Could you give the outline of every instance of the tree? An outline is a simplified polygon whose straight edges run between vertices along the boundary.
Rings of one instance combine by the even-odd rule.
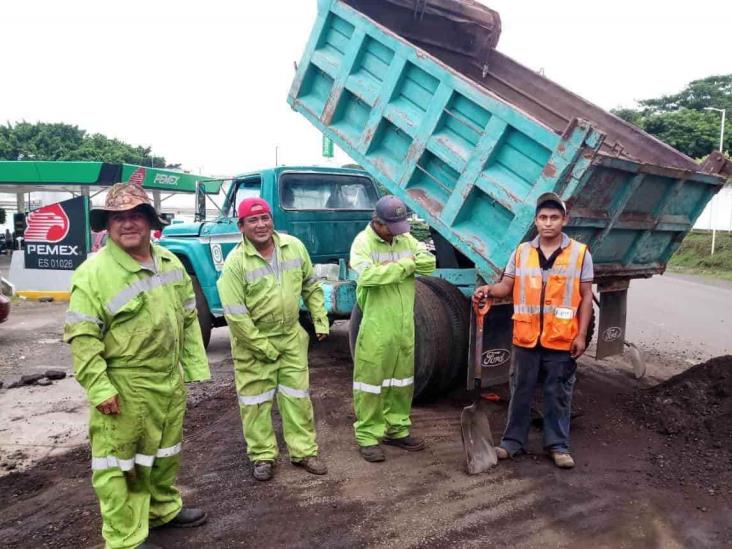
[[[2,208],[0,208],[0,225],[4,224],[6,221],[6,210]]]
[[[711,76],[690,82],[680,93],[639,101],[637,109],[622,108],[611,111],[616,115],[637,126],[691,157],[700,159],[719,148],[719,141],[721,117],[720,112],[704,110],[711,107],[718,109],[726,109],[728,114],[732,116],[732,74]],[[727,152],[732,149],[732,128],[728,118],[725,127],[725,137],[724,148]]]
[[[167,165],[164,157],[151,155],[151,147],[134,146],[115,139],[111,139],[101,134],[89,134],[78,126],[61,123],[36,123],[20,122],[13,125],[9,123],[0,127],[0,160],[16,160],[31,159],[35,160],[96,161],[133,164],[163,167]]]

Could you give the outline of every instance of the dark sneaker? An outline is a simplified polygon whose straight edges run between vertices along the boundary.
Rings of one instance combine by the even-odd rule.
[[[273,476],[273,461],[255,461],[253,468],[253,477],[257,480],[261,481],[265,481],[270,480]]]
[[[420,451],[424,449],[426,445],[423,439],[410,436],[396,439],[388,438],[384,439],[384,444],[398,447],[404,449],[408,451]]]
[[[308,472],[312,474],[319,475],[325,475],[327,472],[327,466],[316,456],[311,456],[296,460],[291,460],[291,463],[296,466],[302,467]]]
[[[203,524],[207,521],[207,513],[201,509],[183,507],[173,519],[161,525],[152,528],[163,528],[167,527],[184,528],[190,528],[199,526]],[[145,547],[149,547],[153,548],[158,546],[153,544],[149,544]]]
[[[385,460],[385,456],[383,450],[377,443],[376,445],[362,446],[359,447],[360,454],[366,461],[371,462],[381,462]]]
[[[137,549],[164,549],[160,546],[147,541],[145,541],[145,542],[138,546],[137,545]]]

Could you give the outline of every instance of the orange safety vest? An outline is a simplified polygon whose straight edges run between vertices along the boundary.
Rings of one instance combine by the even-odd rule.
[[[587,246],[571,239],[569,245],[561,251],[547,275],[547,283],[543,284],[538,249],[532,246],[530,242],[524,242],[516,249],[515,260],[516,269],[513,291],[514,313],[513,343],[519,347],[534,348],[539,340],[543,348],[569,351],[572,342],[579,332],[579,322],[577,314],[581,299],[580,289],[581,271]]]

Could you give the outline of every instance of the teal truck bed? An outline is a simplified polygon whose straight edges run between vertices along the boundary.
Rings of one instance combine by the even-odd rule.
[[[668,261],[713,195],[720,189],[730,172],[730,162],[715,151],[703,165],[494,50],[500,31],[500,15],[471,0],[318,0],[318,15],[288,95],[287,102],[430,225],[438,258],[439,276],[452,282],[462,270],[471,274],[473,282],[498,280],[511,253],[520,242],[532,236],[535,200],[542,192],[555,191],[568,203],[571,218],[566,233],[591,247],[600,299],[597,357],[623,352],[626,290],[631,279],[663,273]],[[510,304],[492,309],[501,319],[490,330],[505,334],[501,342],[485,343],[484,367],[502,366],[502,373],[494,379],[505,379],[510,348]],[[421,326],[417,326],[418,356]]]
[[[571,209],[569,235],[590,245],[595,260],[597,280],[642,277],[663,272],[667,261],[725,178],[713,172],[721,163],[712,159],[705,169],[681,153],[493,50],[483,66],[418,36],[420,20],[411,10],[398,11],[400,0],[385,0],[381,2],[320,0],[318,16],[288,97],[289,103],[433,227],[476,266],[482,276],[491,281],[499,276],[512,250],[532,232],[535,198],[547,191],[559,192]],[[435,51],[441,60],[364,14],[368,14],[397,29],[411,28],[410,39]],[[437,4],[474,4],[431,0]]]

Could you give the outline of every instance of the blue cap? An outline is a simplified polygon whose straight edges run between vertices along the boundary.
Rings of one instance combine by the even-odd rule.
[[[390,232],[394,235],[404,234],[410,232],[410,225],[408,221],[408,211],[406,206],[402,200],[393,195],[387,195],[378,200],[375,206],[375,213],[378,219],[385,223]]]

